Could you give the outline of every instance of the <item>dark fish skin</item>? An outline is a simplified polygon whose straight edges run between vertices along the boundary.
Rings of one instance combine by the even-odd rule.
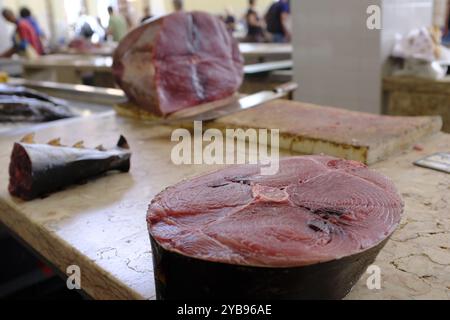
[[[19,143],[15,143],[13,148],[9,170],[10,175],[9,188],[8,188],[11,195],[26,201],[45,196],[53,192],[58,191],[70,185],[82,182],[110,171],[117,170],[121,172],[128,172],[130,168],[131,153],[127,142],[125,138],[121,136],[116,148],[108,150],[86,149],[39,144]]]
[[[36,99],[42,101],[48,102],[55,105],[66,105],[66,102],[64,100],[55,98],[37,91],[32,89],[27,88],[20,86],[11,86],[3,84],[0,84],[0,96],[14,96],[28,98]]]
[[[366,251],[335,260],[308,266],[281,268],[243,266],[214,262],[192,258],[182,254],[166,250],[150,235],[152,247],[156,296],[157,300],[195,300],[222,301],[231,299],[248,300],[339,300],[344,298],[364,273],[369,265],[373,263],[376,257],[389,239],[386,239],[379,244]]]
[[[0,122],[46,122],[75,117],[75,115],[67,106],[61,105],[57,105],[37,99],[13,96],[6,97],[0,95]]]
[[[74,117],[76,116],[69,108],[64,100],[54,98],[36,91],[22,87],[16,87],[5,85],[0,85],[0,122],[41,122],[52,121]]]

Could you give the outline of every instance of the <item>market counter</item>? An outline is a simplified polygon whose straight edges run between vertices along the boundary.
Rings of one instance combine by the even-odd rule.
[[[37,129],[21,129],[15,132],[4,133],[0,138],[0,178],[2,182],[0,189],[0,221],[65,275],[69,266],[75,265],[81,267],[81,289],[94,299],[155,299],[155,291],[151,250],[145,218],[148,205],[154,196],[166,187],[186,178],[214,169],[218,166],[175,166],[170,159],[171,149],[174,144],[170,142],[171,127],[150,127],[135,120],[122,118],[110,113],[57,122],[41,126]],[[372,167],[393,179],[405,201],[405,213],[400,227],[374,263],[382,269],[382,290],[369,290],[366,285],[368,274],[364,275],[347,298],[352,299],[394,299],[427,298],[450,299],[450,218],[449,214],[450,192],[450,175],[413,166],[412,162],[426,155],[440,151],[450,150],[450,135],[441,133],[423,140],[424,151],[410,150]],[[7,190],[9,158],[13,144],[29,131],[36,131],[36,140],[44,142],[59,136],[66,145],[83,139],[88,147],[100,144],[113,145],[121,133],[127,138],[133,152],[130,174],[112,174],[32,202],[23,202],[11,197]]]

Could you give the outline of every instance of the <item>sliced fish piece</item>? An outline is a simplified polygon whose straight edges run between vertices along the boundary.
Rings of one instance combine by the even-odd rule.
[[[130,169],[130,162],[131,154],[128,143],[122,135],[116,147],[109,150],[104,150],[80,148],[80,143],[73,147],[62,146],[60,139],[55,139],[46,144],[40,144],[32,143],[32,137],[28,136],[23,142],[15,143],[13,148],[9,170],[10,177],[9,184],[9,191],[11,195],[26,200],[32,200],[39,197],[45,196],[53,192],[58,191],[70,185],[82,182],[113,170],[117,170],[121,172],[128,172]]]

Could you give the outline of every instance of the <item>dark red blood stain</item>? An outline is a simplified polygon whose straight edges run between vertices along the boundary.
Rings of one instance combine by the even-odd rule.
[[[413,148],[415,151],[419,151],[419,152],[424,150],[424,146],[420,144],[415,144],[413,147]]]

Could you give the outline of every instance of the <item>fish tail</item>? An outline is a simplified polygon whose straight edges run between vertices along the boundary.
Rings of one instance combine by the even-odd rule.
[[[121,135],[119,140],[117,144],[117,147],[124,149],[125,149],[129,150],[130,148],[128,143],[126,139],[123,135]]]

